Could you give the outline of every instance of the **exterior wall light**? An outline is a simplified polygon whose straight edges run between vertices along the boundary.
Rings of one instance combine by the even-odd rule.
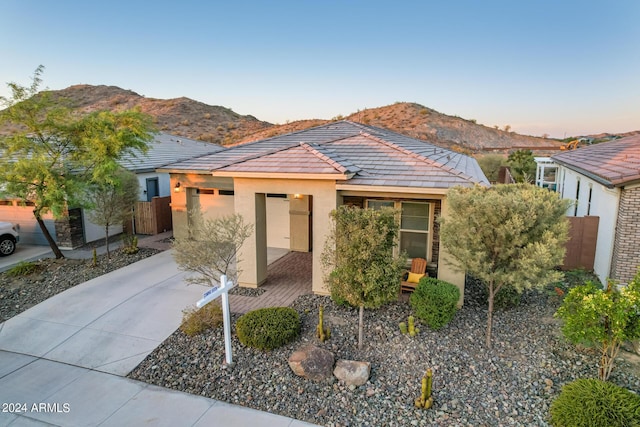
[[[175,193],[182,191],[180,190],[181,186],[180,182],[176,182],[175,186],[174,187],[174,192],[177,192]]]

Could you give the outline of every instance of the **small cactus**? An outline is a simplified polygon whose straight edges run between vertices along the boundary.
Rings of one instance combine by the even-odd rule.
[[[325,328],[323,324],[323,317],[324,309],[322,305],[320,305],[319,310],[319,322],[317,326],[317,337],[321,340],[319,341],[323,342],[330,338],[330,331],[329,327]]]
[[[92,257],[92,265],[93,267],[97,267],[98,263],[97,260],[97,252],[96,248],[93,248]]]
[[[416,335],[415,320],[414,316],[409,316],[408,319],[408,331],[410,336],[413,337]]]
[[[399,324],[399,328],[402,335],[407,334],[408,330],[407,331],[407,326],[405,322],[400,322]]]
[[[432,389],[432,369],[429,368],[426,372],[422,379],[421,396],[415,399],[415,407],[422,409],[427,409],[431,408],[433,404]]]

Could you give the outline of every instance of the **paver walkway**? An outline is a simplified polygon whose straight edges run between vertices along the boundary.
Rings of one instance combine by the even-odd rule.
[[[298,296],[312,293],[312,253],[290,252],[267,267],[267,280],[260,288],[265,290],[260,296],[254,297],[235,295],[230,295],[229,299],[230,311],[237,313],[243,313],[260,308],[278,306],[289,306]]]

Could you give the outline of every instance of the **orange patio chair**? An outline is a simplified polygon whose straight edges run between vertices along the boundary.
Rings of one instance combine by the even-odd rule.
[[[426,275],[427,260],[420,258],[414,258],[411,264],[411,268],[407,275],[406,279],[401,281],[401,293],[406,291],[409,292],[413,292],[417,286],[420,279]]]

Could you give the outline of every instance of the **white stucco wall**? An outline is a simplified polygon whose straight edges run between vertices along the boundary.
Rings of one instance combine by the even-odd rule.
[[[86,243],[93,242],[97,240],[105,238],[105,227],[97,225],[89,220],[90,211],[83,211],[83,222],[84,238]],[[123,228],[122,225],[109,226],[109,235],[114,236],[123,232]]]
[[[153,172],[149,173],[141,173],[137,174],[138,179],[140,187],[139,200],[142,201],[147,201],[146,186],[146,178],[158,178],[159,192],[159,196],[162,197],[170,196],[171,192],[170,175],[167,173],[160,173]]]
[[[562,194],[564,199],[576,200],[576,192],[579,179],[580,189],[577,201],[577,206],[573,206],[568,209],[567,215],[580,217],[588,215],[600,217],[599,222],[594,267],[594,271],[602,283],[605,283],[610,274],[612,255],[620,194],[620,190],[616,188],[610,189],[599,183],[583,175],[564,167],[560,167],[563,186]],[[591,201],[589,209],[589,192],[591,188]]]

